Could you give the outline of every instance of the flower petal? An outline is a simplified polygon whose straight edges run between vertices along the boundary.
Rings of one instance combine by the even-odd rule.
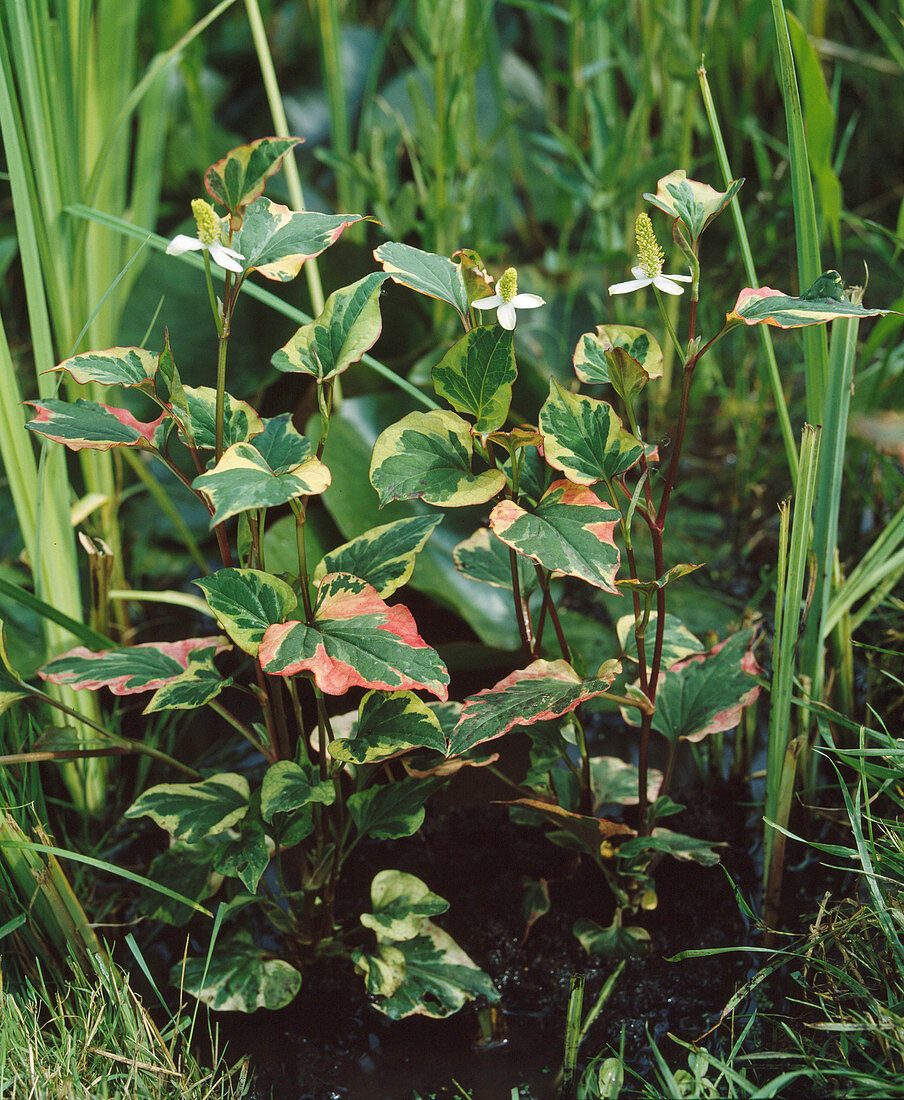
[[[546,304],[544,299],[535,294],[519,293],[513,297],[510,304],[516,309],[525,309],[536,308]]]
[[[653,280],[647,277],[639,277],[633,280],[624,282],[610,286],[608,289],[609,295],[628,293],[644,288],[652,284]]]
[[[507,330],[514,330],[516,323],[516,309],[510,301],[509,303],[503,303],[498,307],[497,314],[497,320],[502,327]]]
[[[185,252],[203,250],[204,246],[199,239],[190,237],[184,234],[180,234],[173,238],[166,249],[166,253],[170,255],[179,255]]]
[[[678,285],[674,280],[679,278],[683,281],[691,281],[691,277],[658,275],[652,281],[654,286],[662,292],[672,295],[682,295],[684,288]]]
[[[471,303],[472,306],[481,310],[486,309],[496,308],[502,305],[503,301],[499,294],[494,295],[476,300]]]
[[[211,257],[218,265],[228,270],[239,273],[243,272],[243,266],[236,261],[243,259],[244,257],[231,248],[218,243],[212,243],[209,249]]]

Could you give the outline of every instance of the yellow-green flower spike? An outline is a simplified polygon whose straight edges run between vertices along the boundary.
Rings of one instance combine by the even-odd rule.
[[[219,242],[221,235],[221,223],[213,207],[203,199],[194,199],[191,203],[191,209],[196,222],[198,233],[198,239],[206,247]]]
[[[665,256],[657,241],[649,215],[645,212],[640,212],[637,217],[635,225],[636,242],[638,251],[639,265],[644,271],[648,278],[654,279],[662,273]]]
[[[505,304],[512,301],[517,294],[517,273],[515,267],[510,267],[501,275],[496,284],[496,292]]]

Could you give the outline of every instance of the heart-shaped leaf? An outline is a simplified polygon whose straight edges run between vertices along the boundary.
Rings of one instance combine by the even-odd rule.
[[[211,957],[189,958],[185,964],[178,962],[170,969],[170,981],[216,1011],[233,1011],[251,1013],[261,1008],[275,1010],[289,1004],[299,992],[302,980],[301,974],[287,962],[273,957],[270,953],[238,935],[226,943],[219,943]]]
[[[445,748],[445,737],[439,721],[433,710],[413,693],[406,691],[387,692],[370,691],[361,700],[357,722],[350,736],[336,739],[329,744],[329,753],[335,759],[344,763],[362,764],[383,761],[414,748],[429,748],[443,754]]]
[[[242,650],[256,657],[265,631],[270,625],[283,622],[296,607],[297,601],[291,586],[284,581],[262,571],[247,569],[225,568],[194,582],[201,590],[218,623]]]
[[[697,240],[705,229],[731,201],[744,183],[744,178],[732,180],[727,190],[721,193],[705,183],[687,178],[685,170],[676,170],[659,179],[656,194],[645,193],[643,198],[685,225],[692,240]]]
[[[453,552],[453,560],[456,567],[461,573],[471,578],[503,589],[512,590],[511,551],[489,528],[477,528],[474,534],[457,545]],[[528,596],[538,585],[536,569],[530,560],[519,554],[516,557],[520,592]]]
[[[341,572],[350,573],[366,581],[374,587],[381,598],[385,599],[408,581],[412,574],[417,556],[426,544],[436,526],[442,522],[442,517],[426,515],[406,518],[374,528],[326,554],[315,570],[314,581],[318,583],[328,573]]]
[[[539,427],[543,436],[545,456],[550,465],[564,473],[569,480],[577,484],[590,485],[600,480],[609,481],[634,465],[644,452],[643,444],[624,428],[614,409],[607,402],[567,391],[555,379],[551,379],[549,396],[539,412]]]
[[[233,228],[238,228],[244,208],[263,193],[267,179],[277,172],[286,153],[304,139],[297,138],[264,137],[234,149],[207,170],[204,182],[209,193],[226,207],[233,219]]]
[[[304,461],[311,455],[313,448],[310,440],[294,428],[290,412],[263,421],[263,431],[253,437],[253,446],[277,475],[287,472]]]
[[[457,341],[433,369],[432,376],[436,393],[447,400],[457,412],[474,416],[473,431],[483,435],[498,429],[505,423],[511,402],[513,384],[517,376],[513,347],[513,333],[497,325],[473,328]]]
[[[648,381],[661,377],[663,370],[663,356],[660,346],[653,336],[642,328],[622,325],[598,325],[595,332],[582,335],[577,344],[573,358],[574,369],[579,379],[587,384],[602,384],[620,382],[618,393],[626,392],[633,397]],[[620,350],[625,354],[620,356],[611,354]],[[623,378],[612,378],[613,374],[622,374]]]
[[[456,308],[463,319],[467,316],[469,304],[461,269],[456,263],[446,257],[422,251],[411,246],[394,242],[388,242],[379,246],[374,252],[374,256],[393,280],[418,292],[445,302]]]
[[[210,387],[184,387],[183,391],[194,444],[200,450],[214,450],[216,442],[215,432],[217,391]],[[250,404],[235,398],[227,393],[224,398],[224,447],[247,441],[264,430],[263,422]]]
[[[247,810],[250,791],[248,783],[244,777],[234,773],[221,773],[195,783],[160,784],[145,791],[124,814],[128,818],[147,816],[176,839],[189,843],[195,843],[228,830],[242,820]]]
[[[431,891],[423,881],[411,874],[395,870],[384,870],[377,874],[371,883],[371,896],[372,912],[360,914],[361,923],[374,931],[380,940],[403,941],[411,939],[421,931],[425,918],[445,912],[450,907],[447,901]]]
[[[410,836],[417,832],[423,823],[425,815],[424,805],[430,795],[442,785],[442,779],[407,779],[388,784],[370,787],[349,796],[347,803],[350,814],[360,835],[379,840],[395,839]]]
[[[290,761],[280,761],[268,768],[264,776],[261,791],[261,816],[266,823],[273,823],[277,814],[290,815],[312,804],[331,805],[335,800],[336,794],[335,785],[329,781],[321,781],[310,766],[305,767]]]

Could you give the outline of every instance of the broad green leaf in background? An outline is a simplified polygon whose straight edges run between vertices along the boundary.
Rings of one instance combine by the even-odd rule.
[[[423,549],[437,525],[442,522],[442,516],[425,515],[406,518],[374,528],[326,554],[316,568],[313,579],[318,584],[327,573],[344,572],[358,577],[372,585],[383,600],[410,580],[418,553]]]
[[[500,540],[489,528],[480,527],[468,538],[457,545],[452,553],[455,566],[461,573],[478,581],[511,591],[512,587],[512,576],[509,547]],[[538,585],[536,569],[530,560],[519,554],[517,560],[520,592],[528,596]]]
[[[539,426],[544,442],[544,454],[550,465],[563,473],[572,483],[590,485],[601,480],[609,481],[632,467],[640,458],[644,450],[643,444],[624,428],[613,407],[605,401],[567,391],[555,379],[551,379],[549,396],[540,410]]]
[[[618,592],[614,585],[621,555],[614,541],[614,530],[619,519],[618,511],[600,500],[589,487],[575,485],[566,479],[553,482],[532,512],[509,500],[501,501],[490,514],[490,526],[497,536],[520,553],[536,561],[548,570],[575,576],[609,592]]]
[[[373,273],[333,293],[316,319],[298,329],[291,339],[271,357],[271,364],[280,371],[303,373],[323,381],[334,377],[362,358],[380,336],[382,324],[379,302],[380,288],[388,276],[384,273]]]
[[[411,246],[394,242],[388,242],[379,246],[374,252],[375,259],[383,265],[385,271],[397,282],[425,295],[433,297],[452,305],[464,319],[468,313],[469,304],[461,269],[458,265],[446,257],[424,252]]]
[[[703,231],[728,205],[743,185],[745,179],[736,179],[731,181],[726,191],[721,192],[704,183],[687,178],[685,170],[676,170],[659,179],[656,194],[645,193],[643,198],[673,218],[679,219],[687,229],[692,241],[698,240]]]
[[[659,344],[651,334],[639,327],[622,325],[599,325],[595,332],[582,335],[577,343],[573,358],[573,366],[579,379],[588,384],[602,384],[620,382],[619,392],[626,392],[633,396],[649,381],[663,376],[663,355]],[[614,372],[621,372],[621,379],[612,379]],[[612,352],[621,350],[625,354],[613,356]]]
[[[349,796],[347,802],[348,810],[360,835],[379,840],[395,839],[414,835],[422,825],[425,817],[424,805],[430,795],[442,785],[442,779],[418,779],[410,778],[392,783],[370,787]]]
[[[413,748],[429,748],[443,754],[445,747],[445,739],[441,725],[433,710],[417,696],[407,690],[389,693],[370,691],[361,700],[357,722],[350,737],[337,738],[329,744],[329,753],[334,759],[346,763],[362,764],[383,761]]]
[[[232,684],[232,678],[223,678],[212,663],[217,650],[214,646],[208,649],[194,649],[188,655],[188,664],[184,671],[168,681],[158,689],[144,710],[145,714],[164,710],[181,709],[195,709],[205,705],[219,695],[222,690]]]
[[[601,954],[608,957],[624,958],[649,954],[652,944],[649,932],[640,926],[623,927],[622,910],[616,909],[612,924],[605,928],[589,918],[578,918],[573,927],[574,935],[589,954]]]
[[[431,891],[422,880],[411,874],[395,870],[384,870],[377,874],[371,883],[371,896],[372,912],[361,914],[360,920],[363,925],[373,930],[380,939],[398,941],[410,940],[420,932],[425,918],[445,912],[450,907],[447,901]]]
[[[291,281],[297,276],[305,261],[318,255],[335,242],[347,227],[363,219],[361,215],[353,214],[330,215],[308,211],[294,212],[261,196],[247,209],[241,230],[234,237],[232,247],[244,256],[243,263],[246,273],[255,270],[268,279],[283,282]]]
[[[86,352],[74,356],[61,363],[54,369],[68,373],[79,384],[96,383],[106,386],[115,385],[144,388],[153,392],[152,383],[158,368],[158,355],[139,347],[115,347],[104,350]]]
[[[147,816],[176,839],[191,844],[221,833],[239,823],[247,812],[250,790],[248,782],[243,776],[233,773],[220,773],[195,783],[161,784],[148,789],[124,812],[127,819]]]
[[[326,466],[315,457],[309,458],[283,472],[275,472],[252,443],[237,443],[227,449],[214,469],[198,476],[192,483],[193,489],[202,492],[214,510],[210,523],[212,527],[243,511],[277,506],[299,497],[320,494],[330,484],[330,474]]]
[[[260,664],[268,674],[288,676],[304,671],[312,674],[319,688],[328,694],[343,694],[354,686],[386,689],[423,689],[443,700],[447,698],[448,672],[437,654],[419,635],[412,614],[403,605],[387,606],[369,584],[347,573],[328,574],[321,582],[313,620],[309,625],[295,621],[269,627],[264,636],[259,653]]]
[[[842,278],[836,271],[825,272],[801,297],[793,297],[768,287],[746,288],[740,293],[733,309],[726,317],[726,322],[753,325],[761,323],[780,328],[790,328],[827,323],[838,317],[865,317],[885,315],[893,311],[881,309],[867,309],[850,301],[844,296]]]
[[[370,470],[370,480],[383,505],[392,501],[420,498],[431,504],[446,507],[457,507],[485,503],[505,487],[505,476],[501,470],[492,469],[476,475],[471,472],[473,446],[470,425],[453,412],[435,410],[428,412],[412,412],[382,432],[374,446]]]
[[[753,631],[747,630],[732,635],[705,654],[695,654],[675,664],[661,675],[656,696],[656,707],[651,726],[674,744],[681,739],[696,742],[710,735],[737,727],[743,708],[757,699],[760,689],[753,677],[760,671],[752,654]],[[635,716],[622,709],[623,716],[630,725],[637,725]]]
[[[183,390],[195,446],[200,449],[214,450],[216,443],[216,389],[211,387],[195,387],[187,386]],[[247,441],[262,431],[264,426],[260,418],[250,404],[235,398],[227,393],[224,399],[224,447]]]
[[[165,416],[148,423],[139,422],[130,411],[82,399],[71,402],[49,398],[42,401],[26,402],[36,410],[36,416],[24,426],[28,429],[75,451],[87,448],[104,451],[114,447],[134,447],[155,450],[154,436]]]
[[[251,569],[224,568],[194,582],[200,588],[218,623],[241,649],[256,658],[265,630],[271,625],[283,622],[296,607],[297,600],[291,586],[284,581],[267,573]]]
[[[311,804],[331,805],[335,800],[336,794],[335,785],[330,781],[322,781],[310,766],[305,767],[290,761],[279,761],[267,769],[261,786],[261,817],[269,824],[274,822],[277,814],[291,814]]]
[[[274,1010],[289,1004],[299,992],[302,980],[301,974],[288,963],[255,946],[249,939],[239,934],[226,943],[218,943],[209,960],[205,957],[189,958],[185,964],[178,962],[170,969],[170,981],[216,1011],[233,1011],[251,1013],[261,1008]]]
[[[357,948],[353,956],[356,965],[365,975],[368,992],[376,998],[374,1005],[392,1020],[418,1014],[440,1019],[457,1011],[469,1000],[481,995],[494,1004],[500,996],[488,976],[476,966],[449,935],[426,919],[418,935],[409,940],[378,944],[375,954]]]
[[[233,228],[239,228],[243,209],[263,193],[267,179],[277,172],[286,153],[304,139],[298,138],[264,137],[234,149],[207,170],[204,180],[206,188],[212,196],[226,207],[233,219]]]
[[[75,690],[108,688],[116,695],[125,695],[158,689],[179,677],[188,667],[190,654],[200,650],[218,653],[229,647],[224,638],[203,636],[172,643],[166,642],[144,643],[97,652],[93,652],[84,647],[77,647],[47,663],[39,671],[40,676],[49,682],[67,684]]]
[[[513,333],[497,325],[473,328],[454,344],[432,371],[435,392],[447,400],[457,412],[473,416],[475,420],[473,431],[483,435],[498,429],[505,423],[511,402],[513,384],[517,376],[513,347]]]
[[[617,661],[608,662],[593,679],[582,680],[565,661],[536,660],[525,669],[514,672],[491,688],[483,690],[465,700],[459,720],[449,740],[445,755],[453,756],[466,751],[474,746],[503,735],[514,727],[528,725],[546,719],[556,718],[574,709],[582,702],[607,691],[621,668]]]
[[[667,613],[664,628],[661,667],[667,669],[676,662],[695,653],[701,653],[704,648],[703,643],[693,635],[678,617]],[[635,620],[633,615],[626,615],[616,621],[616,632],[624,657],[637,663],[637,645],[635,633]],[[647,641],[646,654],[648,661],[652,659],[652,649],[651,640],[655,635],[655,630],[658,613],[653,609],[648,618],[645,636]]]
[[[293,425],[290,412],[267,420],[263,424],[263,430],[251,440],[253,446],[264,459],[274,472],[278,474],[286,472],[304,461],[311,455],[313,448],[311,441],[296,430]]]

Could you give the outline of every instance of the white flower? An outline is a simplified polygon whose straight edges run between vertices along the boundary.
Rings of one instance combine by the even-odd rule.
[[[685,275],[666,275],[662,273],[664,255],[656,240],[649,217],[643,212],[638,215],[635,226],[640,265],[632,267],[633,280],[613,285],[608,288],[610,295],[628,293],[651,285],[662,292],[672,295],[681,295],[684,289],[677,282],[692,282],[692,277]]]
[[[536,308],[545,304],[545,300],[535,294],[517,293],[517,276],[515,268],[508,268],[499,279],[496,286],[496,293],[491,296],[476,300],[471,304],[478,309],[497,309],[497,321],[505,330],[513,330],[516,325],[516,309]]]
[[[212,207],[205,200],[195,199],[191,205],[198,229],[198,237],[194,238],[183,234],[176,235],[167,247],[166,254],[179,255],[188,251],[208,251],[212,260],[224,269],[238,273],[244,270],[239,262],[244,256],[221,242],[221,223]]]

